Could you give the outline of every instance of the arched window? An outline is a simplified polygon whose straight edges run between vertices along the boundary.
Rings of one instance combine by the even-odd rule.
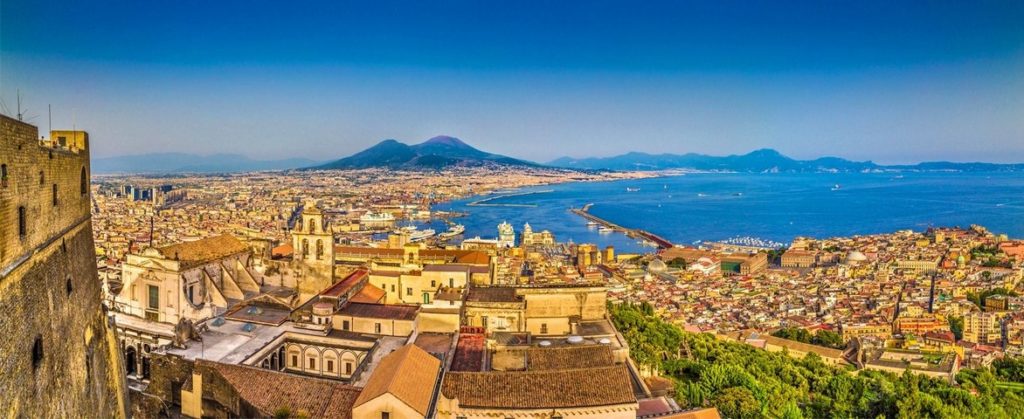
[[[316,242],[316,259],[322,259],[322,258],[324,251],[323,241],[319,239]]]
[[[19,225],[18,223],[19,235],[23,237],[27,234],[27,223],[26,216],[27,218],[26,209],[23,205],[18,208]]]
[[[305,239],[302,239],[302,253],[303,257],[308,256],[309,252],[308,245],[308,239],[303,238]]]
[[[80,194],[85,196],[88,192],[88,178],[86,170],[83,166],[80,173]]]
[[[314,233],[315,231],[315,223],[313,218],[310,218],[308,221],[308,225],[309,233]]]

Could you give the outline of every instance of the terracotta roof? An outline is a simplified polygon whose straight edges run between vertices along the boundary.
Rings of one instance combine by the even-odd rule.
[[[378,397],[385,394],[391,394],[424,416],[428,414],[437,377],[441,367],[441,361],[413,344],[408,344],[384,357],[374,370],[356,401],[353,407],[357,407]]]
[[[602,345],[589,345],[587,346],[576,346],[549,348],[532,348],[527,351],[527,370],[534,371],[605,367],[615,365],[614,357],[610,347]]]
[[[360,292],[350,298],[349,302],[360,303],[378,304],[382,302],[386,292],[382,289],[367,282],[360,291]]]
[[[271,253],[272,257],[279,257],[290,256],[294,254],[293,246],[289,243],[272,248]]]
[[[459,406],[468,407],[515,410],[589,407],[636,403],[629,374],[624,365],[610,367],[551,371],[515,372],[447,372],[440,391],[447,399],[458,399]]]
[[[360,392],[360,388],[320,379],[304,377],[247,366],[234,365],[198,360],[197,366],[206,367],[220,375],[238,393],[239,397],[268,416],[274,414],[277,409],[288,406],[292,412],[306,412],[310,417],[346,419],[350,418],[353,405]]]
[[[248,249],[243,243],[231,235],[226,234],[193,241],[180,243],[163,247],[157,249],[165,258],[177,260],[186,265],[199,264],[244,252]]]
[[[396,257],[401,257],[405,254],[403,249],[377,248],[365,247],[343,246],[335,246],[335,251],[336,255],[349,256],[360,256],[381,257],[386,256]]]
[[[459,336],[456,346],[456,350],[452,364],[450,368],[451,371],[481,371],[483,367],[484,345],[484,336],[481,334],[474,334],[462,333]]]
[[[367,277],[367,271],[364,269],[357,269],[348,275],[347,277],[324,290],[320,294],[321,296],[337,298],[347,294],[350,291],[361,281]]]
[[[399,320],[411,320],[415,319],[419,306],[415,305],[381,304],[368,304],[364,303],[350,302],[337,313],[357,317]]]

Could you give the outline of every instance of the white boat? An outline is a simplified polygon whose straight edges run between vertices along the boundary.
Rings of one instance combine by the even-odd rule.
[[[445,239],[453,237],[461,234],[465,232],[465,228],[462,224],[457,224],[450,227],[448,231],[440,234],[440,237]]]
[[[383,212],[378,213],[368,212],[360,217],[360,223],[370,223],[393,222],[396,218],[391,213]]]
[[[841,185],[840,184],[836,184],[830,189],[833,191],[837,191],[841,189]]]
[[[594,227],[598,226],[598,223],[594,221],[589,221],[585,224],[589,227]]]
[[[636,187],[637,188],[631,187],[627,187],[626,190],[628,192],[636,192],[640,190],[640,188]]]
[[[424,240],[435,235],[435,230],[431,229],[427,229],[423,230],[418,230],[410,234],[409,240],[414,242],[417,241]]]
[[[611,233],[614,231],[613,229],[605,226],[601,226],[598,228],[598,232],[602,234],[606,234]]]

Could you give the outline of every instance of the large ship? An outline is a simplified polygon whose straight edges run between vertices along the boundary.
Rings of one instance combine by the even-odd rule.
[[[393,214],[385,212],[376,213],[368,212],[360,217],[360,225],[364,228],[390,228],[396,220]]]
[[[423,230],[416,230],[411,233],[408,239],[413,242],[424,240],[435,235],[435,230],[431,229],[427,229]]]

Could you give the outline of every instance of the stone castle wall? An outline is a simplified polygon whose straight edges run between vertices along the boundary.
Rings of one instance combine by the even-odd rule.
[[[36,127],[0,115],[0,161],[7,173],[0,190],[0,348],[0,417],[125,417],[126,407],[124,373],[117,339],[100,303],[100,284],[97,273],[91,221],[88,178],[89,160],[86,136],[74,143],[76,147],[54,147],[40,143]]]

